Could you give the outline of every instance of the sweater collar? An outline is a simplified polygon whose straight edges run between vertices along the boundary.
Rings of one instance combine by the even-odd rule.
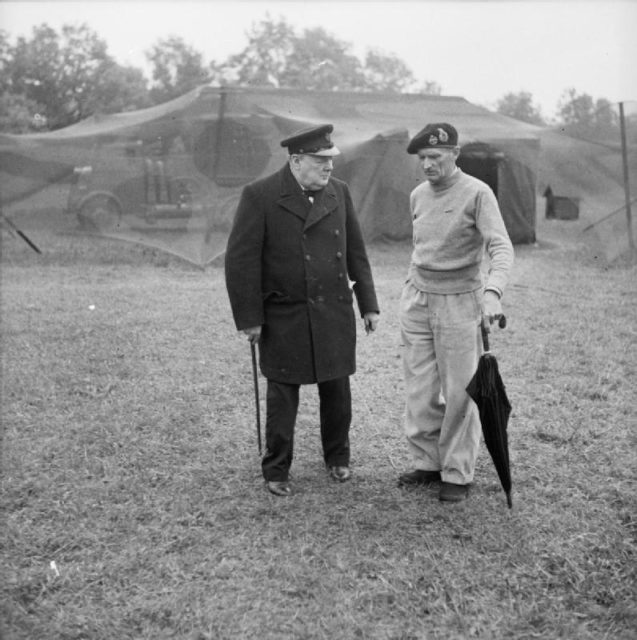
[[[431,183],[429,183],[432,189],[437,192],[446,190],[458,182],[462,174],[462,170],[457,166],[452,174],[435,185]]]

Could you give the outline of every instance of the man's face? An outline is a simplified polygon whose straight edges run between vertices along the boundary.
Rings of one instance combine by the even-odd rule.
[[[292,167],[299,183],[306,189],[315,190],[321,189],[327,185],[333,168],[333,158],[330,156],[321,156],[306,154],[295,154],[291,157]]]
[[[458,155],[458,148],[423,148],[418,151],[418,156],[420,160],[425,176],[430,183],[437,184],[452,174],[456,166],[456,159]]]

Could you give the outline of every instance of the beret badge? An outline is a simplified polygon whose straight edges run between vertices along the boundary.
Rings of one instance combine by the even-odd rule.
[[[458,134],[456,129],[450,123],[433,123],[427,125],[411,139],[407,148],[407,153],[414,154],[424,148],[452,148],[458,146]]]

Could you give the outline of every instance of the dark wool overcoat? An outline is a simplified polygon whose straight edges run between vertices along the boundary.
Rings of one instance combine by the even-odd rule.
[[[313,205],[304,195],[287,164],[280,171],[246,186],[243,190],[229,238],[225,260],[226,285],[237,330],[263,326],[259,346],[261,371],[266,378],[279,382],[294,384],[309,384],[347,376],[355,372],[356,323],[352,300],[355,294],[361,315],[378,309],[372,274],[363,239],[348,187],[344,182],[331,177],[325,188],[317,193]]]

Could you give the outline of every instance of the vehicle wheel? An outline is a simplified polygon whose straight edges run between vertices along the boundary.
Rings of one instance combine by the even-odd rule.
[[[78,214],[80,224],[83,228],[100,231],[111,230],[119,226],[121,219],[121,210],[117,201],[111,196],[107,194],[98,194],[90,197],[87,201],[83,203]]]

